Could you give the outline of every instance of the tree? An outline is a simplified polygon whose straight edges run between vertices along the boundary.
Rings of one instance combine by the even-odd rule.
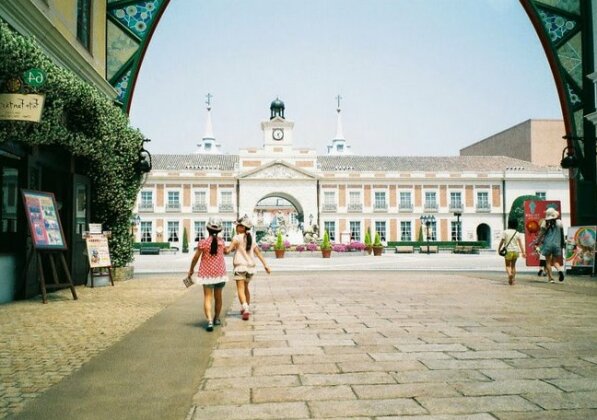
[[[186,227],[184,228],[183,229],[182,248],[182,252],[184,253],[188,253],[189,249],[188,236]]]
[[[324,233],[322,242],[320,246],[321,250],[328,250],[332,248],[330,241],[329,234],[327,230],[324,230]]]
[[[372,245],[372,243],[370,231],[371,230],[367,229],[364,239],[364,243],[366,247],[371,247]]]
[[[517,223],[517,231],[522,233],[524,230],[524,201],[531,200],[539,201],[542,199],[535,195],[524,195],[516,198],[512,203],[508,217],[508,224],[513,218]]]
[[[381,238],[379,232],[376,232],[375,235],[375,237],[373,245],[375,247],[382,247],[383,245],[381,241]]]

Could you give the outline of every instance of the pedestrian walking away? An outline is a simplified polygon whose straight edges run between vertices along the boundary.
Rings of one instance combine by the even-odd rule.
[[[502,237],[498,247],[498,253],[504,246],[506,253],[504,256],[506,270],[508,277],[508,281],[510,285],[515,285],[516,269],[516,262],[520,254],[524,258],[526,257],[524,249],[519,235],[516,229],[517,225],[517,221],[511,218],[508,222],[508,228],[502,233]]]
[[[562,255],[562,249],[565,245],[563,231],[563,223],[558,219],[559,215],[558,211],[550,207],[545,212],[545,218],[540,225],[540,232],[536,241],[541,248],[541,254],[545,256],[546,260],[546,266],[545,270],[550,283],[554,283],[552,271],[552,267],[556,268],[558,275],[558,279],[560,282],[564,281],[564,272],[559,260]]]
[[[249,284],[253,277],[256,271],[255,256],[259,259],[263,265],[265,271],[269,274],[271,271],[264,258],[249,232],[252,227],[252,222],[246,214],[236,222],[236,234],[233,238],[231,243],[225,253],[235,252],[233,259],[233,275],[236,282],[238,298],[241,305],[241,315],[243,320],[248,320],[251,312],[250,306],[251,296],[249,288]]]
[[[206,331],[212,332],[215,325],[221,325],[220,314],[222,307],[222,292],[225,285],[228,280],[224,258],[225,244],[223,239],[218,236],[222,229],[222,221],[218,218],[209,218],[206,228],[209,234],[209,237],[199,242],[187,276],[192,277],[196,264],[200,259],[197,282],[203,286],[204,298],[204,310],[207,321]],[[216,301],[212,313],[212,300]]]

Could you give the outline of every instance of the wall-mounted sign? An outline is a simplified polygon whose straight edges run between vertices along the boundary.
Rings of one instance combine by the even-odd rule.
[[[0,94],[0,120],[15,120],[36,122],[40,122],[45,99],[45,95],[35,94],[8,94]]]
[[[47,78],[46,73],[42,70],[37,68],[33,68],[28,70],[23,73],[23,81],[28,85],[34,88],[38,88],[42,86],[46,83]]]
[[[596,247],[596,236],[597,226],[576,226],[568,228],[566,243],[566,263],[568,268],[584,267],[591,268],[594,266],[595,253]]]
[[[25,210],[29,225],[32,239],[36,249],[47,249],[66,250],[67,248],[55,200],[53,193],[26,190],[22,190]]]

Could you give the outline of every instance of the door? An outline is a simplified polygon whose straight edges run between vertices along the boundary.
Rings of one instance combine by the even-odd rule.
[[[89,267],[85,240],[83,237],[84,232],[88,230],[88,226],[90,219],[90,182],[88,177],[82,175],[74,174],[73,182],[72,223],[73,227],[71,241],[72,249],[71,272],[74,284],[81,284],[86,283]]]

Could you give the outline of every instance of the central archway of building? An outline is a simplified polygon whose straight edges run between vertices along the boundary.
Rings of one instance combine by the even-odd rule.
[[[305,222],[304,211],[299,201],[291,195],[283,192],[269,193],[263,197],[258,201],[253,210],[255,225],[254,229],[257,242],[269,235],[273,236],[280,232],[287,241],[294,245],[303,243],[303,229]]]

